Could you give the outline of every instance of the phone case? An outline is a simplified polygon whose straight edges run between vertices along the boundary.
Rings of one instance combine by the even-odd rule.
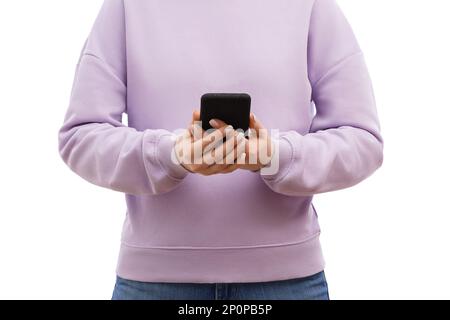
[[[201,98],[201,107],[200,118],[202,122],[202,126],[205,131],[212,128],[208,122],[212,119],[219,119],[230,125],[232,125],[234,129],[242,129],[244,132],[248,130],[251,105],[251,98],[249,94],[245,93],[206,93]]]

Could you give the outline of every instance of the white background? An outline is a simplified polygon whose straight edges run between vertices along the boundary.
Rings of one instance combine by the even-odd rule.
[[[450,58],[450,2],[446,0],[339,0],[340,5],[350,21],[365,53],[374,84],[385,143],[385,159],[383,167],[368,180],[351,189],[318,196],[315,202],[322,228],[322,242],[327,262],[326,273],[332,299],[450,299],[450,170],[449,135],[447,127],[450,123],[449,90]],[[1,0],[0,5],[0,97],[2,121],[0,127],[0,299],[110,299],[113,287],[121,227],[126,211],[123,195],[91,185],[72,173],[60,159],[57,149],[57,132],[62,123],[67,106],[76,62],[83,44],[101,5],[102,0]]]

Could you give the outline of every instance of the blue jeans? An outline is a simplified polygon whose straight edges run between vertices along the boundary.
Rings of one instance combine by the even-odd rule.
[[[314,275],[303,278],[299,278],[277,281],[250,283],[218,283],[214,284],[202,283],[164,283],[142,282],[129,280],[117,277],[113,293],[112,300],[329,300],[328,287],[324,272],[323,271]]]

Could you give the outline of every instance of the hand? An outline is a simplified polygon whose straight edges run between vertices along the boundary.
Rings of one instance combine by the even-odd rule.
[[[245,157],[245,146],[246,140],[243,134],[236,131],[222,121],[215,119],[210,124],[215,130],[207,135],[196,122],[200,121],[200,115],[198,111],[194,111],[192,121],[187,131],[177,139],[175,147],[175,152],[180,163],[186,170],[206,176],[216,174],[229,173],[238,169],[235,163],[239,158],[242,162]],[[228,139],[222,144],[224,136]]]
[[[239,169],[249,170],[256,172],[266,166],[270,164],[273,156],[274,147],[273,142],[266,128],[262,124],[255,116],[252,112],[250,118],[249,134],[249,138],[246,144],[246,155],[245,164],[238,165]]]

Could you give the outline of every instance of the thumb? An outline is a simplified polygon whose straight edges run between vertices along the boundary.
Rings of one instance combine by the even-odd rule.
[[[257,131],[261,129],[265,129],[265,128],[261,122],[257,119],[254,113],[251,113],[250,118],[250,127],[257,130]]]
[[[192,116],[192,124],[197,121],[200,121],[200,112],[198,110],[194,110]]]

